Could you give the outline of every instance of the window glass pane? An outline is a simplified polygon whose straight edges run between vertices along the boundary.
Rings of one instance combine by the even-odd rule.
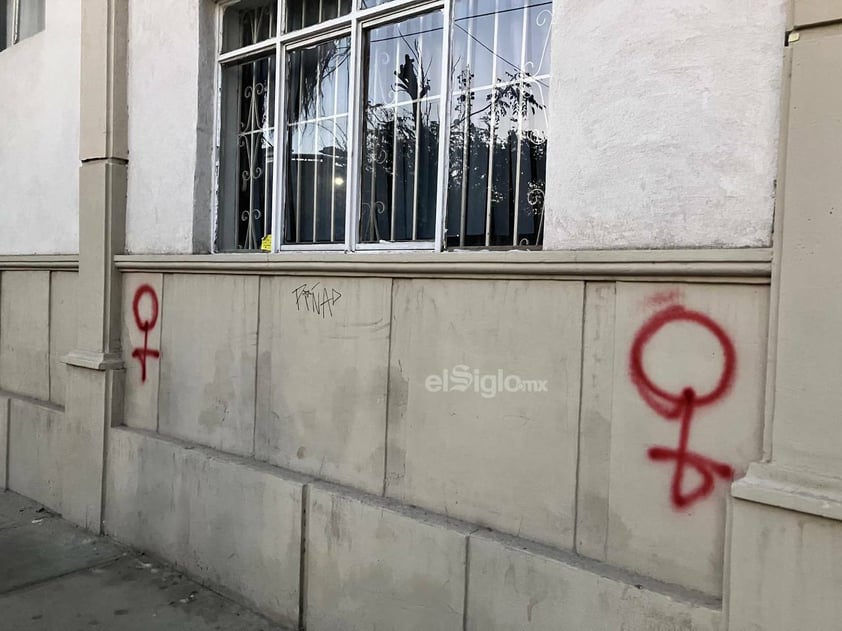
[[[440,127],[442,28],[443,20],[441,10],[373,29],[366,34],[365,71],[366,84],[363,117],[363,145],[359,237],[360,242],[431,240],[435,235],[438,158]]]
[[[223,42],[222,51],[227,52],[267,40],[275,36],[276,32],[276,0],[247,0],[230,7],[225,10],[223,28]]]
[[[12,12],[12,0],[0,0],[0,51],[4,50],[11,42],[11,32],[10,32]]]
[[[286,5],[287,15],[287,32],[292,31],[310,26],[348,14],[351,10],[353,0],[288,0]]]
[[[345,243],[345,233],[349,95],[350,38],[346,37],[291,51],[287,57],[287,94],[284,244],[313,243]]]
[[[551,0],[455,0],[454,13],[450,146],[446,232],[448,247],[484,246],[540,246],[543,234],[543,207],[546,173],[547,119],[550,61]]]
[[[220,221],[217,241],[219,249],[226,251],[241,249],[258,250],[264,237],[270,233],[271,227],[275,134],[274,123],[274,104],[275,56],[271,55],[227,67],[223,70],[222,105],[223,126],[222,131],[220,181]]]
[[[19,31],[19,40],[25,39],[45,29],[45,0],[20,0]]]

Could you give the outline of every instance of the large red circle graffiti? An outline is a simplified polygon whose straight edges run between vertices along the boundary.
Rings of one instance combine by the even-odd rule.
[[[133,312],[135,321],[138,328],[142,331],[147,332],[155,328],[157,322],[159,311],[159,306],[157,294],[153,288],[147,284],[143,284],[136,291],[133,300]],[[144,321],[140,313],[140,302],[144,295],[150,296],[152,306],[150,318]]]
[[[648,455],[652,461],[676,461],[671,488],[671,498],[675,508],[683,508],[709,495],[714,487],[714,475],[730,480],[734,472],[731,466],[688,450],[690,430],[696,408],[712,404],[723,398],[732,386],[736,370],[736,353],[733,343],[723,328],[707,315],[676,305],[658,312],[643,325],[636,335],[631,348],[629,368],[631,379],[643,399],[651,409],[667,420],[680,419],[681,423],[679,443],[676,449],[658,446],[649,448]],[[685,322],[697,325],[710,332],[717,340],[721,347],[723,355],[722,371],[714,387],[708,392],[700,395],[689,385],[678,392],[672,392],[656,384],[647,373],[643,364],[643,357],[647,345],[664,326],[674,322]],[[702,478],[697,486],[688,492],[684,490],[683,479],[687,467],[695,469]]]

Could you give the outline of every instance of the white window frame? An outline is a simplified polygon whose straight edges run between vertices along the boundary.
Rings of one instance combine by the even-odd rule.
[[[222,138],[222,71],[227,65],[271,53],[275,53],[275,136],[271,226],[272,244],[271,252],[354,252],[377,251],[398,252],[413,251],[440,252],[446,249],[445,229],[447,218],[448,173],[450,133],[440,133],[438,163],[435,232],[434,241],[403,241],[372,243],[359,243],[359,206],[361,191],[361,153],[364,109],[361,105],[363,84],[360,73],[365,53],[362,43],[365,31],[378,26],[434,11],[441,11],[443,20],[440,111],[441,129],[449,129],[452,115],[450,97],[452,82],[450,59],[453,34],[453,0],[392,0],[380,6],[360,10],[360,0],[352,0],[350,13],[285,34],[287,1],[277,0],[276,32],[274,36],[258,43],[228,52],[222,52],[224,11],[241,0],[223,0],[218,3],[215,90],[215,124],[213,202],[213,250],[217,253],[220,212],[220,154]],[[286,127],[285,112],[287,91],[285,77],[287,52],[339,37],[350,37],[352,54],[349,67],[349,114],[346,195],[345,242],[283,244],[285,212]],[[515,244],[511,249],[523,249]]]

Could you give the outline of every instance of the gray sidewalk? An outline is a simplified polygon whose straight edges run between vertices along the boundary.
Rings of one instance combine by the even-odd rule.
[[[76,528],[34,502],[10,492],[0,492],[0,628],[4,631],[101,631],[281,631],[278,627],[257,614],[197,584],[171,568],[125,548],[104,537],[98,537]]]

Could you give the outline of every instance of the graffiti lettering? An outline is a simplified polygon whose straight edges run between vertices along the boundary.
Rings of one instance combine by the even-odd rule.
[[[704,314],[675,305],[656,313],[639,331],[633,342],[630,355],[630,372],[631,378],[641,396],[648,406],[664,419],[680,422],[680,433],[678,447],[674,449],[660,446],[650,447],[647,457],[656,462],[674,461],[675,465],[671,486],[671,501],[676,508],[685,508],[708,496],[713,490],[716,476],[726,480],[733,478],[734,471],[731,466],[689,450],[690,431],[696,410],[721,400],[727,393],[732,385],[736,368],[736,353],[732,342],[721,326]],[[643,356],[646,346],[665,325],[675,322],[685,322],[699,326],[710,332],[720,344],[723,355],[723,365],[722,372],[716,385],[707,393],[699,394],[691,387],[685,387],[679,392],[670,392],[660,387],[651,380],[643,365]],[[690,490],[685,490],[684,477],[688,468],[695,470],[701,478],[698,484]]]
[[[159,313],[159,305],[157,293],[150,285],[144,284],[137,289],[135,293],[132,306],[135,323],[139,330],[143,332],[144,336],[144,343],[142,348],[138,347],[133,350],[132,357],[137,359],[140,363],[141,367],[141,382],[145,383],[147,376],[147,358],[160,358],[160,352],[154,349],[150,349],[148,343],[148,333],[156,327]],[[144,295],[148,296],[151,302],[151,311],[148,319],[144,319],[141,315],[140,310],[141,301]]]
[[[342,296],[340,292],[334,289],[329,289],[325,287],[320,287],[320,282],[310,286],[304,284],[297,287],[292,292],[295,297],[296,305],[298,311],[304,310],[311,313],[322,316],[323,319],[328,316],[333,317],[333,308],[338,302]]]

